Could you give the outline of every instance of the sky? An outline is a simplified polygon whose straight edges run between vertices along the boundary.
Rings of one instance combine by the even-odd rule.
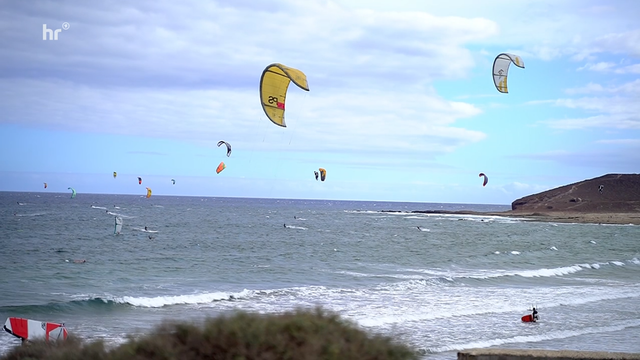
[[[252,0],[30,1],[0,1],[0,191],[65,192],[117,194],[146,194],[146,186],[158,195],[390,201],[483,204],[510,204],[520,197],[611,173],[640,173],[640,2],[608,0],[463,1],[291,0]],[[287,94],[284,128],[268,120],[260,104],[259,85],[263,69],[277,62],[306,73],[309,92],[291,84]],[[507,94],[495,90],[491,65],[499,53],[514,53],[523,59],[525,68],[509,67]],[[321,167],[327,170],[326,181],[317,181],[312,173]],[[220,139],[232,144],[232,155],[216,145]],[[227,168],[217,175],[215,169],[224,160]],[[481,171],[490,178],[483,188]]]

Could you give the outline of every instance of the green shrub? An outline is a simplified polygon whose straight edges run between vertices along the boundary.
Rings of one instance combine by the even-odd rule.
[[[298,310],[278,315],[264,315],[238,312],[233,315],[207,319],[202,326],[181,322],[165,322],[146,335],[136,338],[130,337],[126,343],[112,349],[106,349],[101,341],[85,344],[80,340],[71,336],[64,342],[51,342],[37,341],[15,348],[2,358],[7,360],[22,359],[84,359],[107,360],[116,359],[193,360],[204,359],[227,360],[262,360],[351,359],[383,360],[390,359],[418,359],[418,354],[405,345],[394,342],[391,338],[378,335],[370,335],[360,329],[356,325],[318,308],[312,311]]]

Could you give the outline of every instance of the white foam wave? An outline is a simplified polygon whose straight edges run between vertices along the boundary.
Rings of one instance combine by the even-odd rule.
[[[91,208],[95,209],[99,209],[106,210],[106,207],[91,205]]]
[[[15,216],[20,217],[27,217],[42,216],[46,214],[45,212],[37,212],[39,213],[23,214],[14,214]]]
[[[459,278],[487,279],[508,276],[518,276],[530,278],[537,277],[546,277],[561,276],[575,273],[584,269],[594,268],[588,264],[580,264],[566,267],[554,268],[546,268],[527,270],[493,270],[489,271],[485,270],[473,270],[457,269],[453,270],[431,269],[405,269],[405,271],[413,271],[428,274],[433,276],[450,278],[454,279]]]
[[[336,273],[341,274],[348,275],[356,277],[360,277],[381,278],[393,278],[402,279],[421,280],[425,280],[424,276],[420,275],[395,274],[368,274],[349,271],[336,271]]]
[[[534,335],[523,335],[506,338],[495,339],[478,341],[474,342],[447,345],[439,347],[428,348],[426,352],[436,353],[474,348],[483,348],[507,344],[519,343],[538,342],[552,340],[562,339],[589,334],[595,334],[619,331],[632,327],[640,326],[640,319],[625,321],[615,325],[600,327],[583,328],[578,330],[553,331],[542,334]]]
[[[150,230],[142,228],[134,228],[134,230],[145,232],[152,233],[156,233],[159,231],[157,230]]]
[[[361,325],[367,327],[385,327],[389,325],[412,322],[418,323],[431,320],[492,314],[513,314],[513,318],[519,320],[523,307],[523,303],[532,296],[536,296],[535,291],[524,292],[520,289],[514,289],[510,291],[503,289],[497,290],[487,289],[481,292],[462,288],[453,289],[456,299],[464,298],[468,300],[463,303],[452,301],[451,295],[443,296],[436,291],[429,291],[424,285],[420,288],[403,287],[398,283],[394,290],[381,288],[374,292],[388,304],[381,308],[374,304],[370,306],[366,305],[350,311],[348,316]],[[569,306],[579,306],[590,303],[595,303],[620,299],[636,299],[640,296],[637,287],[625,289],[620,288],[613,292],[608,286],[578,292],[576,288],[566,289],[548,289],[550,293],[547,297],[539,298],[544,304],[544,309]],[[412,305],[425,299],[429,299],[430,306],[428,310]],[[418,281],[406,281],[404,285],[419,285]],[[332,294],[321,294],[320,296],[330,297]],[[371,316],[372,312],[376,312],[376,316]]]
[[[238,293],[232,293],[218,292],[184,295],[183,295],[148,297],[135,297],[131,296],[115,297],[107,298],[117,303],[128,304],[133,306],[151,308],[157,308],[174,305],[193,305],[210,303],[216,301],[231,300],[248,297],[254,292],[249,290],[245,290]]]
[[[307,228],[305,227],[296,226],[290,225],[286,225],[286,228],[294,229],[303,230],[307,230]]]

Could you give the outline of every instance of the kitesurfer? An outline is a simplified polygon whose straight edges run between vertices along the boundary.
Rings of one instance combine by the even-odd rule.
[[[538,312],[534,306],[532,309],[532,321],[534,322],[538,320],[539,318],[538,316]]]
[[[145,231],[148,231],[148,229],[146,225],[144,228]]]
[[[420,226],[417,226],[417,229],[420,230],[421,230]]]
[[[286,228],[286,222],[284,225],[284,228]]]

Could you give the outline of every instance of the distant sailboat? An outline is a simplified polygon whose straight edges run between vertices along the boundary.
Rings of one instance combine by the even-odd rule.
[[[115,219],[115,224],[114,233],[115,235],[119,235],[120,234],[122,229],[123,221],[122,217],[116,216]]]

